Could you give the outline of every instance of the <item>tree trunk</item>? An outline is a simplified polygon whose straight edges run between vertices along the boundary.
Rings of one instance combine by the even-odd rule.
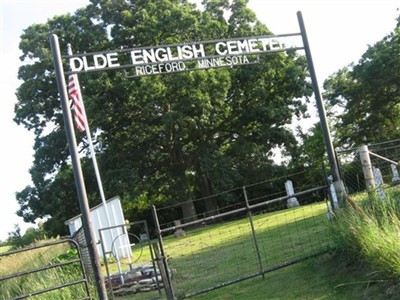
[[[197,220],[198,219],[194,203],[191,197],[187,180],[185,174],[184,169],[180,169],[180,173],[179,175],[181,183],[180,185],[184,190],[182,194],[184,195],[183,202],[181,207],[182,209],[183,219],[184,223],[186,223]]]
[[[174,172],[173,172],[179,182],[179,188],[182,189],[182,193],[178,193],[183,197],[179,199],[182,203],[182,207],[183,221],[185,223],[193,221],[198,219],[194,203],[192,199],[188,183],[185,172],[186,170],[185,162],[183,156],[182,150],[175,146],[171,152],[171,159],[174,165],[176,166]]]
[[[182,204],[182,210],[184,223],[186,223],[197,220],[198,219],[197,216],[194,204],[192,200],[190,200]]]
[[[199,178],[200,184],[199,184],[201,195],[202,197],[207,198],[203,201],[205,201],[206,210],[205,215],[208,216],[214,215],[218,213],[219,208],[215,197],[209,197],[214,194],[210,178],[209,179],[208,173],[204,172],[199,164],[197,166],[197,171]]]
[[[194,203],[191,197],[189,186],[185,173],[187,168],[182,147],[179,142],[179,139],[175,137],[177,136],[180,128],[176,126],[171,128],[170,129],[168,143],[170,148],[169,151],[171,163],[175,166],[172,173],[178,179],[179,183],[178,187],[184,191],[178,194],[183,195],[182,199],[178,199],[183,202],[181,206],[183,218],[183,223],[194,221],[198,219]],[[171,105],[169,103],[166,107],[165,112],[166,114],[172,111]]]

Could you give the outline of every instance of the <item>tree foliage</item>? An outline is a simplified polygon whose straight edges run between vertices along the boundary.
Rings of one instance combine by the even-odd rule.
[[[38,227],[39,228],[35,228],[31,227],[26,230],[25,234],[22,235],[21,230],[19,225],[17,224],[14,225],[14,231],[8,233],[8,237],[6,243],[7,245],[12,246],[13,249],[15,249],[29,246],[30,245],[46,238],[45,232],[44,231],[42,222],[39,222]]]
[[[152,204],[168,201],[182,204],[182,215],[190,220],[195,209],[192,199],[253,181],[258,181],[260,174],[273,168],[272,149],[278,146],[290,150],[297,146],[292,132],[287,127],[293,116],[299,116],[306,110],[301,98],[310,95],[305,59],[293,52],[266,55],[260,58],[260,63],[236,68],[202,70],[131,79],[123,71],[111,71],[81,75],[80,80],[90,127],[97,135],[96,149],[106,196],[121,195],[126,216],[133,219]],[[63,221],[77,214],[78,210],[62,116],[58,99],[48,37],[51,31],[59,36],[61,46],[65,49],[67,43],[72,43],[74,52],[89,52],[188,42],[235,37],[272,34],[267,27],[259,22],[244,0],[216,0],[204,1],[200,9],[187,0],[140,1],[106,0],[92,0],[91,4],[72,15],[57,16],[45,24],[28,26],[21,37],[22,60],[27,63],[20,68],[19,77],[23,82],[18,90],[15,121],[36,133],[34,164],[31,169],[33,184],[17,194],[20,209],[18,214],[28,221],[43,217],[51,217],[45,224],[47,230],[53,233],[62,233]],[[89,198],[92,204],[100,203],[89,156],[83,156],[82,161]],[[78,135],[82,154],[87,153],[85,137]],[[209,202],[207,210],[216,209],[217,203]]]
[[[394,31],[372,46],[364,53],[358,63],[342,69],[325,81],[324,86],[326,90],[325,97],[331,108],[332,115],[337,119],[335,127],[338,138],[343,145],[351,146],[398,138],[400,126],[400,17]]]

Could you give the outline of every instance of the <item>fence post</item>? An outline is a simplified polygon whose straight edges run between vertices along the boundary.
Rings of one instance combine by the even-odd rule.
[[[110,300],[115,300],[113,292],[113,286],[112,282],[109,268],[108,264],[108,260],[106,251],[105,246],[104,247],[105,242],[103,238],[103,231],[102,229],[98,229],[98,231],[100,239],[100,243],[102,250],[104,263],[106,271],[107,278],[109,286],[108,290],[106,285],[106,289]]]
[[[167,299],[170,300],[174,300],[175,298],[173,290],[171,278],[165,253],[162,238],[160,226],[158,218],[156,209],[154,205],[152,205],[152,213],[158,240],[160,247],[160,253],[157,253],[158,247],[154,247],[154,249],[156,253],[156,257],[161,260],[159,264],[160,270],[161,273],[163,268],[165,270],[164,275],[165,273],[164,277],[162,272],[161,274],[163,279],[164,286],[166,293]]]
[[[374,189],[375,191],[375,183],[373,171],[371,162],[369,154],[368,146],[367,145],[363,145],[358,148],[359,153],[361,162],[366,186],[368,193],[371,193]]]
[[[262,263],[260,253],[256,236],[254,226],[252,215],[245,186],[243,186],[243,190],[246,206],[250,224],[251,228],[252,236],[256,252],[260,270],[260,275],[261,273],[263,280],[265,277],[265,275],[263,271]]]
[[[143,222],[146,236],[147,243],[149,248],[151,259],[153,266],[153,267],[155,271],[156,283],[159,295],[161,295],[161,291],[160,284],[158,278],[157,270],[155,264],[155,262],[157,258],[155,258],[155,254],[153,252],[153,248],[151,242],[150,235],[147,223],[147,221],[145,220],[141,222]],[[142,237],[141,236],[140,240],[143,241]]]
[[[157,263],[161,276],[163,280],[164,287],[166,294],[168,300],[172,300],[175,299],[173,293],[172,287],[168,279],[169,278],[168,274],[168,270],[165,267],[164,260],[164,256],[160,255],[160,251],[157,243],[153,243],[153,248],[154,250]]]

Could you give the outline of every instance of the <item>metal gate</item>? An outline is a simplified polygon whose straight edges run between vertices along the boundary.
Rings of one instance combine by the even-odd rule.
[[[114,296],[121,296],[137,294],[142,292],[147,294],[151,299],[160,297],[164,279],[163,274],[157,264],[152,247],[147,222],[144,220],[99,229],[100,243],[103,255],[104,266],[107,274],[106,285],[109,293],[109,299],[115,299]],[[128,241],[122,245],[128,245],[128,249],[123,249],[122,255],[118,255],[118,241],[125,239]],[[108,235],[112,236],[112,241],[111,247],[107,248],[105,237]],[[112,231],[119,233],[112,235]]]
[[[179,205],[156,209],[152,207],[160,246],[160,253],[169,279],[170,289],[168,299],[184,299],[258,276],[264,277],[264,274],[296,263],[327,251],[330,246],[329,234],[327,224],[328,184],[303,189],[290,195],[271,194],[266,196],[259,193],[261,189],[254,185],[244,187],[214,196],[232,200],[227,207],[216,207],[215,211],[198,214],[196,219],[170,222],[165,220],[165,215],[175,215],[174,208],[179,208]],[[206,198],[195,202],[196,207],[205,207]]]
[[[25,299],[34,296],[40,295],[40,299],[58,299],[63,300],[92,299],[86,273],[82,263],[78,244],[74,240],[68,239],[63,239],[52,242],[37,245],[0,254],[0,299],[7,300]]]

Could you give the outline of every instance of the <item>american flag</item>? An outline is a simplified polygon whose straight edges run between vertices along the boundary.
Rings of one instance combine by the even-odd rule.
[[[81,132],[85,131],[86,126],[85,125],[85,119],[86,121],[85,114],[82,100],[82,96],[80,92],[79,84],[78,79],[76,74],[74,74],[69,76],[68,85],[68,95],[72,105],[70,106],[73,108],[75,125],[76,125],[77,129]]]

